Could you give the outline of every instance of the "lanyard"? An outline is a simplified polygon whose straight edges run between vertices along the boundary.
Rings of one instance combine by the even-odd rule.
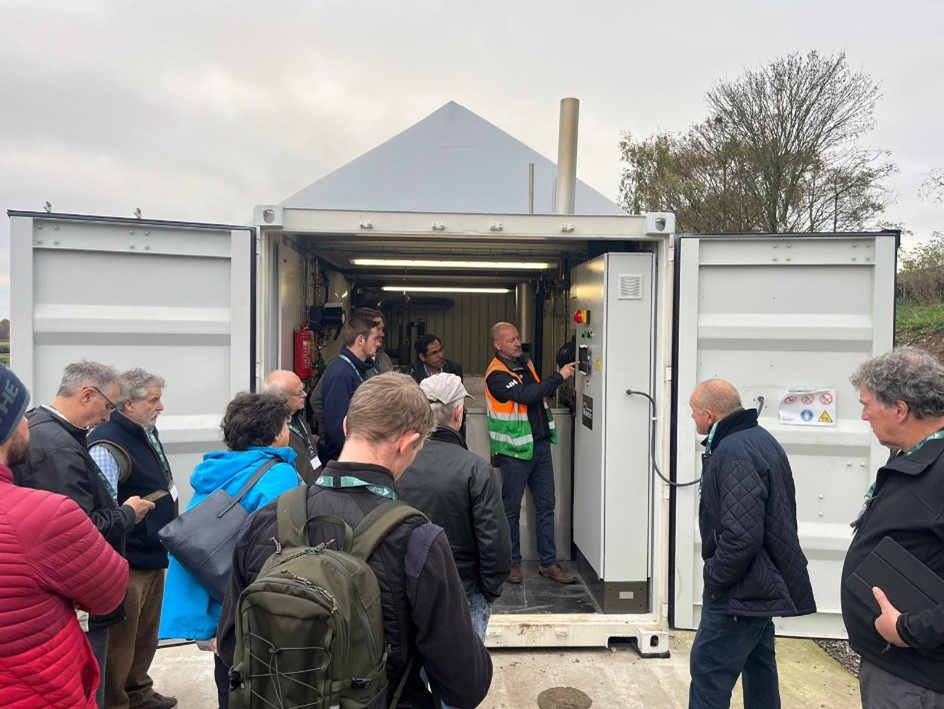
[[[303,440],[305,444],[307,452],[310,458],[314,458],[316,454],[309,437],[296,423],[292,418],[287,424],[291,432],[292,432]]]
[[[336,489],[339,488],[345,488],[364,487],[373,494],[393,500],[399,499],[397,493],[392,489],[386,486],[370,484],[354,476],[326,476],[322,475],[314,483],[320,487]]]
[[[864,497],[864,501],[861,510],[854,521],[849,525],[856,531],[860,524],[865,513],[869,507],[875,494],[877,484],[877,480],[872,482]],[[899,454],[907,456],[921,449],[928,441],[937,440],[944,438],[944,429],[931,434],[908,450],[909,451]]]
[[[149,444],[158,457],[160,462],[166,479],[169,484],[173,483],[172,473],[162,445],[152,429],[146,427],[145,432]]]
[[[346,355],[340,353],[339,357],[348,363],[357,375],[361,382],[366,381],[362,373]]]
[[[705,448],[705,456],[711,456],[711,449],[714,437],[716,433],[717,428],[720,421],[716,421],[710,428]]]
[[[931,434],[916,444],[906,452],[902,454],[907,456],[919,450],[928,442],[932,440],[938,440],[944,438],[944,429]],[[875,490],[877,481],[873,481],[866,494],[865,497],[866,502],[869,502],[873,497]]]
[[[904,455],[909,455],[915,452],[924,446],[928,442],[932,440],[938,440],[944,438],[944,430],[940,430],[935,432],[931,434],[907,451]]]

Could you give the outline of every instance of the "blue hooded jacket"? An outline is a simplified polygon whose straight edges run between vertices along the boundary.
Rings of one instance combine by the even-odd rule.
[[[194,470],[190,479],[194,494],[187,508],[191,509],[216,490],[223,489],[234,497],[258,468],[274,457],[281,461],[268,470],[239,502],[250,514],[277,497],[282,493],[299,485],[301,481],[294,467],[295,453],[291,448],[251,447],[244,451],[221,450],[205,454],[203,460]],[[159,635],[160,639],[178,638],[204,640],[215,636],[222,606],[171,556],[166,579]]]

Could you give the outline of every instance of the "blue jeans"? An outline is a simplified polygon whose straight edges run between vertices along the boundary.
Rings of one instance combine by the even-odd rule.
[[[728,602],[726,595],[712,602],[705,593],[701,618],[691,652],[690,661],[691,681],[689,699],[689,709],[716,709],[729,707],[732,692],[739,675],[742,675],[744,709],[777,709],[781,706],[774,643],[774,628],[772,620],[766,617],[733,616],[726,613]]]
[[[522,499],[526,486],[530,488],[535,510],[536,532],[536,543],[540,565],[549,566],[557,563],[557,554],[554,536],[554,518],[555,496],[553,467],[550,441],[546,439],[535,443],[533,458],[527,461],[502,455],[498,456],[503,483],[502,496],[505,512],[509,526],[512,549],[512,563],[517,566],[521,563],[519,522]]]
[[[476,586],[472,594],[470,601],[470,610],[473,629],[480,639],[484,642],[488,624],[491,615],[492,603],[486,599],[480,588]]]

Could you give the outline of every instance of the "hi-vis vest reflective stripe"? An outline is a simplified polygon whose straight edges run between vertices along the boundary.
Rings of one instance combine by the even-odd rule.
[[[494,397],[486,383],[485,391],[487,410],[487,418],[490,448],[492,454],[499,454],[524,460],[529,460],[533,457],[534,443],[532,432],[528,418],[528,409],[526,405],[510,400],[503,402]],[[507,368],[499,358],[495,357],[491,362],[485,376],[486,380],[493,371],[504,371],[523,384],[522,378]],[[549,425],[551,443],[557,444],[556,424],[549,407],[543,402]],[[530,360],[528,366],[536,381],[541,381]]]

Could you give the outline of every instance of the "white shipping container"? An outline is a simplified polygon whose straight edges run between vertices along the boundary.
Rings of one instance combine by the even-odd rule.
[[[897,234],[675,236],[672,215],[611,216],[329,211],[265,205],[255,208],[253,228],[13,211],[11,215],[11,364],[33,393],[33,404],[52,401],[65,364],[83,358],[156,371],[168,381],[159,427],[186,500],[186,477],[205,451],[220,447],[218,424],[225,405],[236,392],[258,386],[269,370],[293,366],[292,334],[313,302],[313,269],[330,275],[327,297],[348,305],[354,289],[416,282],[423,274],[355,267],[350,259],[360,256],[492,260],[532,258],[553,261],[542,319],[544,374],[553,370],[553,350],[572,334],[588,348],[588,372],[576,377],[573,459],[557,466],[558,504],[589,587],[603,609],[627,607],[628,612],[494,615],[488,629],[491,646],[569,646],[605,644],[612,637],[635,637],[643,654],[665,653],[667,627],[695,628],[700,613],[701,567],[697,523],[697,486],[672,489],[653,476],[652,463],[678,481],[695,479],[700,473],[700,451],[687,400],[697,382],[715,376],[732,380],[749,408],[764,399],[761,422],[786,447],[796,476],[800,532],[820,613],[777,623],[780,634],[843,637],[839,607],[839,571],[851,534],[848,525],[885,454],[859,416],[857,395],[847,378],[858,361],[892,348]],[[779,404],[790,391],[833,391],[835,419],[827,426],[781,424]],[[488,322],[509,317],[501,299],[472,313],[443,316],[456,337],[487,339]],[[526,282],[528,275],[483,271],[441,275],[443,283],[475,285]],[[591,323],[574,323],[571,315],[577,308],[591,310]],[[486,362],[463,362],[467,373],[483,372]],[[580,403],[591,399],[591,428]],[[625,394],[627,388],[653,397],[654,412],[645,397]],[[558,554],[568,556],[558,533]]]

